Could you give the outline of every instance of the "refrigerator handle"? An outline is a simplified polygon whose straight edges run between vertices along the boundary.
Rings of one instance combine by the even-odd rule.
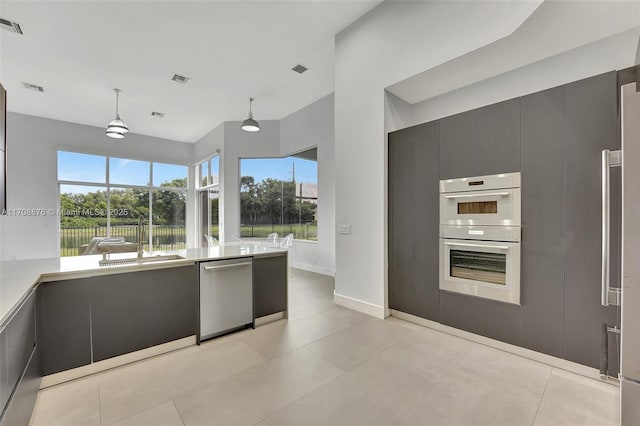
[[[610,168],[621,166],[621,151],[602,150],[602,238],[601,291],[601,306],[620,305],[620,289],[610,287]]]

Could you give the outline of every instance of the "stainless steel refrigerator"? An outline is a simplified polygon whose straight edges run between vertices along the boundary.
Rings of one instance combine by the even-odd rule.
[[[621,152],[603,152],[603,260],[602,305],[621,304],[620,360],[621,410],[621,425],[626,426],[640,426],[640,93],[637,81],[621,86]],[[610,166],[620,165],[622,169],[622,256],[621,264],[622,272],[621,290],[610,287],[608,280],[609,228],[608,203],[609,183],[608,179]]]

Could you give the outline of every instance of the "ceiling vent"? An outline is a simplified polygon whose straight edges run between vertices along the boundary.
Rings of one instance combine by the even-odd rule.
[[[41,86],[36,85],[34,84],[23,82],[22,81],[22,86],[27,89],[30,90],[38,92],[44,92],[44,88]]]
[[[162,112],[152,111],[151,114],[152,118],[153,117],[163,118],[165,115],[166,114]]]
[[[187,84],[191,79],[191,78],[177,74],[174,74],[171,79],[173,81],[180,84]]]
[[[292,70],[300,74],[301,74],[308,70],[308,68],[300,64],[298,64],[292,68]]]
[[[23,33],[21,26],[21,25],[16,22],[11,21],[1,18],[0,19],[0,27],[3,29],[20,34],[21,36]]]

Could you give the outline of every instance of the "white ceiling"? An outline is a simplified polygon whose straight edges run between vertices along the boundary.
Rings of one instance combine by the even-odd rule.
[[[376,6],[381,0],[215,1],[40,1],[33,2],[0,0],[0,17],[21,23],[24,36],[0,30],[0,80],[7,90],[9,111],[103,127],[114,117],[115,99],[112,88],[121,88],[120,113],[132,132],[193,143],[223,121],[244,120],[248,111],[248,97],[255,97],[253,108],[256,120],[280,119],[333,91],[334,34]],[[175,72],[193,78],[188,85],[179,85],[169,80]],[[21,81],[44,86],[45,93],[32,92],[21,87]],[[300,76],[289,69],[299,62],[310,69]],[[151,111],[165,112],[165,118],[150,117]]]
[[[555,1],[546,0],[536,9],[524,23],[511,34],[495,42],[462,56],[436,66],[412,77],[387,87],[387,90],[410,104],[414,104],[490,78],[544,59],[632,29],[640,27],[640,1]],[[631,57],[635,55],[635,50],[629,50]]]

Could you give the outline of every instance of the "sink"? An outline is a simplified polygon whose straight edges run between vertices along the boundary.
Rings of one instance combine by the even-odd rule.
[[[127,258],[107,259],[103,259],[99,261],[99,265],[102,266],[131,265],[140,264],[144,264],[160,262],[168,261],[185,259],[184,257],[177,255],[159,255],[157,256],[146,257],[138,258]]]

